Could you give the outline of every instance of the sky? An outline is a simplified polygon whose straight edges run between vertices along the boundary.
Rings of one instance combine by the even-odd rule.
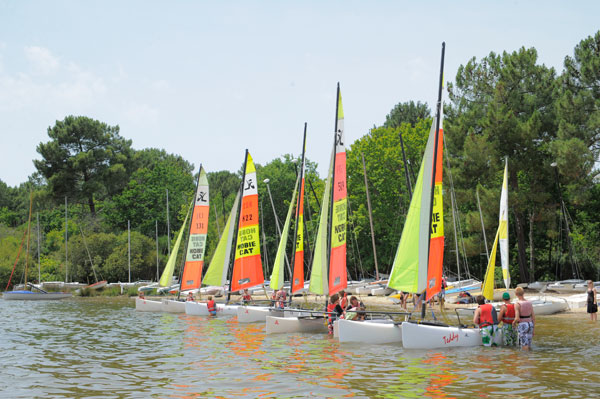
[[[561,72],[564,59],[581,40],[599,31],[600,1],[415,1],[293,0],[253,1],[0,1],[0,179],[12,187],[24,182],[36,171],[32,159],[41,159],[35,148],[41,142],[50,141],[46,130],[69,115],[84,115],[120,128],[120,135],[132,141],[133,149],[160,148],[181,156],[198,167],[201,162],[208,171],[239,170],[247,147],[257,163],[264,164],[282,155],[301,153],[303,124],[308,122],[307,157],[319,164],[319,171],[324,174],[333,142],[336,84],[340,82],[345,118],[345,132],[347,146],[381,124],[394,105],[409,100],[427,102],[432,110],[436,101],[442,41],[446,41],[445,81],[454,81],[457,69],[475,56],[478,60],[492,52],[514,51],[522,47],[536,47],[540,62]]]

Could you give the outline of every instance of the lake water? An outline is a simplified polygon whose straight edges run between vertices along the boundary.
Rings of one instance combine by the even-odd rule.
[[[208,319],[194,316],[135,312],[133,299],[75,298],[63,301],[33,302],[0,300],[0,396],[4,398],[179,398],[333,397],[448,398],[590,398],[600,396],[600,325],[589,322],[585,313],[538,317],[532,352],[506,348],[461,348],[425,351],[405,350],[399,345],[372,345],[342,344],[324,335],[265,335],[264,324],[238,324],[235,318]]]

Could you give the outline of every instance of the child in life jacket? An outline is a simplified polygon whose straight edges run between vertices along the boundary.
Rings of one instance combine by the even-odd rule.
[[[494,343],[494,337],[497,331],[497,313],[493,306],[485,303],[485,299],[483,295],[478,295],[476,300],[479,305],[474,314],[473,323],[479,326],[483,345],[486,346],[492,346]]]

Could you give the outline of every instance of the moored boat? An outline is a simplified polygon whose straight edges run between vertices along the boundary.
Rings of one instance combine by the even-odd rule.
[[[321,333],[326,334],[328,331],[327,322],[325,318],[321,316],[306,316],[286,317],[266,316],[266,334],[285,333]]]
[[[422,323],[408,322],[402,323],[402,340],[404,348],[413,349],[430,349],[454,347],[465,347],[482,346],[482,341],[479,329],[471,328],[466,328],[450,326],[432,325]]]
[[[337,322],[337,336],[340,342],[360,342],[370,344],[377,344],[398,343],[402,342],[402,323],[396,323],[389,319],[358,321],[340,319]]]
[[[3,293],[3,299],[6,300],[57,300],[72,297],[72,293],[60,292],[37,292],[26,290],[19,290],[17,291],[8,291]]]
[[[162,302],[160,301],[150,300],[143,298],[137,297],[136,300],[136,311],[154,312],[158,312],[162,311]]]

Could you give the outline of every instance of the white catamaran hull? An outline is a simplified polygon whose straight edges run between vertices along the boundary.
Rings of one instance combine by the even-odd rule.
[[[163,299],[161,305],[161,311],[171,313],[185,313],[186,310],[185,303],[186,302],[169,299]]]
[[[284,317],[266,316],[266,334],[285,333],[327,333],[328,329],[326,319],[322,317]]]
[[[417,349],[429,349],[455,347],[473,347],[482,345],[482,340],[479,329],[467,328],[462,328],[451,326],[437,326],[407,322],[402,324],[402,336],[404,348]],[[494,343],[499,346],[502,342],[502,338],[501,329],[494,335]]]
[[[56,292],[46,293],[26,291],[25,292],[13,291],[3,292],[3,299],[6,300],[56,300],[68,298],[72,296],[72,293]]]
[[[162,303],[163,302],[150,300],[142,299],[138,298],[136,298],[136,311],[157,312],[163,311],[162,310]]]
[[[242,323],[246,323],[266,321],[266,316],[272,316],[283,317],[284,315],[283,309],[282,311],[267,307],[255,306],[239,306],[237,310],[238,322]]]
[[[340,342],[359,342],[371,344],[377,344],[398,343],[402,342],[402,325],[394,323],[388,320],[376,321],[356,321],[340,319],[337,323],[337,334]]]
[[[185,303],[185,313],[189,315],[203,316],[207,316],[209,315],[206,303],[202,303],[190,301],[186,302]]]

